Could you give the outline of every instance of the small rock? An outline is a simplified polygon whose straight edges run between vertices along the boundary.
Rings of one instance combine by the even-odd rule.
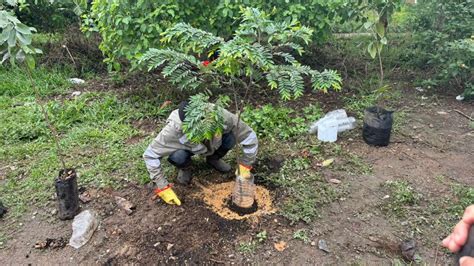
[[[404,258],[405,259],[409,261],[414,261],[415,259],[415,255],[417,247],[416,246],[416,241],[412,239],[411,239],[403,241],[400,245],[400,250]]]
[[[312,245],[310,246],[316,246],[316,242],[314,241],[313,240],[310,244]]]
[[[321,239],[322,240],[319,240],[318,244],[318,248],[323,251],[327,253],[330,253],[330,251],[326,241]]]
[[[175,245],[170,243],[169,243],[167,246],[167,250],[169,250]]]
[[[153,245],[155,247],[156,247],[160,245],[160,242],[158,242]]]
[[[79,95],[83,92],[79,91],[76,91],[72,92],[71,96],[74,97],[80,96]]]
[[[340,180],[336,179],[330,179],[329,182],[335,184],[339,184],[342,182]]]
[[[89,191],[88,193],[87,191],[83,193],[78,196],[80,201],[85,204],[86,203],[90,202],[92,199],[90,193],[89,195]]]
[[[438,111],[437,114],[443,115],[447,115],[447,112],[443,111]]]
[[[124,198],[117,196],[115,196],[115,198],[117,205],[129,215],[131,215],[133,212],[133,210],[135,207],[132,203]]]
[[[236,256],[234,254],[230,254],[229,253],[228,258],[234,258]]]
[[[433,124],[429,124],[429,127],[432,128],[435,126]]]
[[[425,92],[423,91],[425,90],[420,87],[415,87],[415,91],[416,90],[420,92]]]
[[[390,195],[386,195],[381,199],[389,199],[390,197]]]
[[[51,212],[52,215],[56,215],[57,213],[57,209],[52,209]]]

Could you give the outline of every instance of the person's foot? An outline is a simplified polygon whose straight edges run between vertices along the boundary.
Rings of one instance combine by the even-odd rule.
[[[222,160],[220,159],[208,158],[207,157],[206,162],[210,165],[215,169],[220,172],[225,173],[229,172],[231,170],[231,166]]]
[[[179,169],[177,178],[176,182],[182,185],[189,185],[191,182],[192,178],[192,174],[191,169],[188,168],[184,169]]]

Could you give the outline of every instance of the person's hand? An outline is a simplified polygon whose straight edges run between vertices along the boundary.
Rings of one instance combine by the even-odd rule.
[[[236,172],[236,175],[242,177],[240,178],[249,179],[251,176],[250,170],[252,169],[252,167],[241,164],[239,164],[239,168]]]
[[[454,228],[452,233],[442,241],[442,245],[447,248],[452,252],[458,252],[466,243],[471,226],[474,224],[474,205],[470,205],[465,211],[462,219]],[[474,265],[474,258],[470,257],[464,257],[460,259],[460,266],[470,266]]]
[[[181,202],[173,190],[172,191],[171,185],[169,185],[162,189],[157,188],[155,191],[155,194],[168,204],[175,205],[173,204],[180,206],[181,204]]]

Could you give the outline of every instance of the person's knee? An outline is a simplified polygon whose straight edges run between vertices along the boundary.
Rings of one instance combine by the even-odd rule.
[[[168,157],[168,161],[175,166],[179,168],[181,168],[185,167],[189,165],[191,161],[191,156],[192,156],[190,152],[183,150],[177,150]]]
[[[232,133],[228,133],[223,135],[222,140],[221,148],[222,148],[226,150],[230,150],[236,145],[236,141],[235,137]]]

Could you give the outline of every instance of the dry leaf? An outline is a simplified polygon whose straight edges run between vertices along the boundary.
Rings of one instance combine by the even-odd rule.
[[[328,160],[323,161],[321,165],[323,166],[321,167],[326,167],[330,165],[334,162],[334,159],[332,158],[330,159],[326,159]]]
[[[340,180],[336,179],[330,179],[329,182],[335,184],[339,184],[342,182]]]
[[[275,249],[279,251],[280,252],[284,251],[287,247],[287,243],[284,241],[280,241],[276,243],[274,243],[274,245]]]

